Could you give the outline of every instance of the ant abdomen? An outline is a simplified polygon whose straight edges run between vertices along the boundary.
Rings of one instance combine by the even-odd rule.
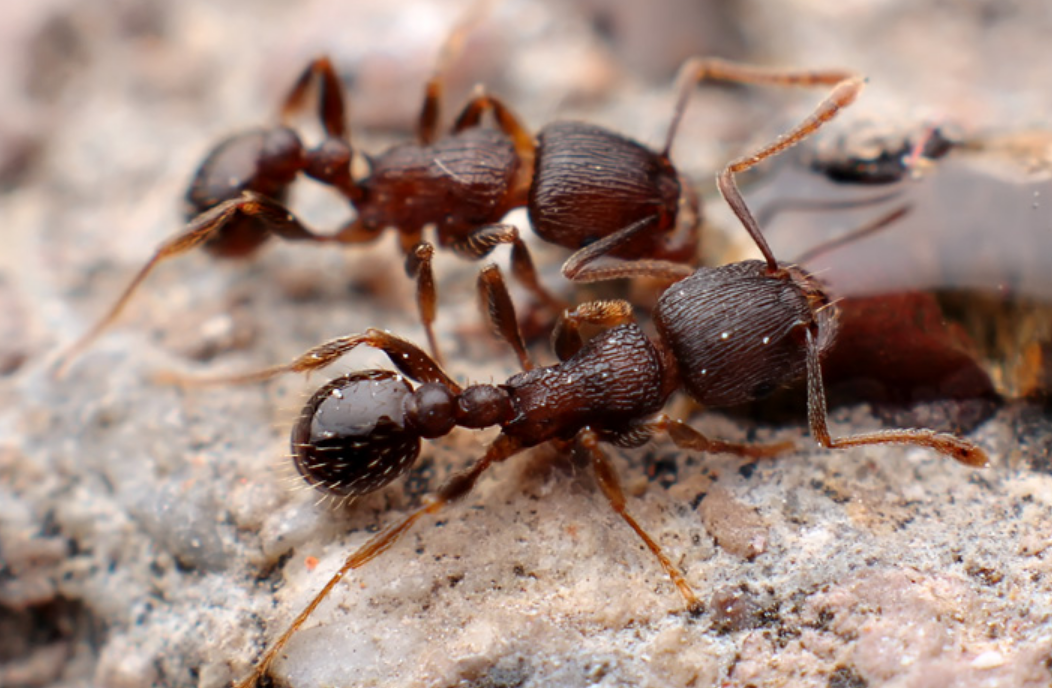
[[[700,403],[707,406],[731,406],[762,397],[801,378],[806,372],[805,328],[816,327],[820,349],[823,353],[832,345],[837,326],[836,311],[826,294],[814,278],[795,267],[781,267],[777,273],[771,273],[766,262],[755,260],[702,269],[671,286],[662,296],[653,316],[663,340],[671,348],[683,386]]]
[[[586,246],[610,234],[613,229],[625,227],[649,217],[655,217],[655,224],[650,230],[610,251],[607,256],[632,259],[642,256],[667,259],[692,258],[666,255],[664,248],[668,233],[675,229],[681,189],[678,175],[668,158],[628,138],[597,126],[579,122],[567,121],[550,123],[538,134],[537,161],[528,204],[530,219],[536,233],[548,242],[574,249]]]
[[[413,396],[413,388],[402,376],[388,371],[373,370],[357,372],[334,379],[319,389],[306,404],[292,432],[291,447],[295,466],[307,482],[321,491],[345,497],[355,497],[380,489],[406,472],[416,460],[420,451],[421,433],[406,422],[405,404]]]

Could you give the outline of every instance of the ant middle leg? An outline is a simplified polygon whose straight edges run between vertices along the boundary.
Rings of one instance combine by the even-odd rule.
[[[677,566],[665,555],[660,546],[627,511],[625,497],[616,472],[605,453],[599,445],[600,440],[598,434],[590,429],[584,429],[576,436],[576,445],[579,449],[588,453],[598,483],[611,507],[633,530],[643,541],[651,552],[657,559],[685,600],[689,611],[695,613],[701,610],[702,604]]]
[[[282,204],[266,196],[245,190],[239,198],[223,202],[193,218],[182,232],[164,242],[134,277],[105,315],[88,331],[59,355],[54,367],[55,375],[61,378],[76,357],[117,320],[138,288],[157,266],[163,262],[184,254],[218,236],[224,230],[241,223],[250,224],[255,232],[261,230],[288,241],[309,241],[322,243],[331,241],[330,237],[318,234],[306,227]]]
[[[510,138],[519,159],[519,167],[515,189],[523,195],[527,193],[533,177],[533,166],[536,155],[536,144],[534,136],[529,132],[512,110],[505,105],[500,99],[487,93],[482,85],[477,85],[472,97],[457,118],[453,128],[454,134],[479,125],[484,114],[488,111],[492,112],[499,129]]]
[[[748,458],[773,458],[797,450],[797,443],[790,441],[783,441],[766,444],[760,443],[739,443],[709,438],[685,422],[670,417],[665,414],[659,414],[656,418],[643,424],[642,428],[653,434],[663,433],[668,435],[676,446],[693,451],[709,453],[726,453]]]
[[[806,339],[807,385],[808,395],[808,414],[811,430],[816,442],[824,447],[833,448],[878,444],[907,444],[928,448],[950,457],[961,463],[975,467],[986,467],[990,463],[986,452],[976,445],[950,434],[924,429],[891,429],[868,433],[862,433],[834,439],[829,433],[827,409],[820,360],[821,353],[818,336],[809,328],[805,331]]]

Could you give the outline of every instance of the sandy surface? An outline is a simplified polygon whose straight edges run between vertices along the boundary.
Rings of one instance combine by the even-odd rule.
[[[90,325],[160,241],[180,227],[180,198],[191,172],[213,142],[237,128],[271,121],[283,91],[309,57],[327,51],[348,78],[354,140],[370,151],[409,135],[426,75],[460,5],[429,0],[348,3],[150,2],[53,0],[5,6],[0,55],[0,186],[0,673],[1,686],[221,686],[241,676],[353,548],[479,454],[492,433],[459,432],[433,444],[408,480],[339,511],[289,480],[286,431],[311,383],[289,378],[266,385],[183,391],[150,383],[155,370],[237,371],[283,361],[324,339],[378,325],[423,342],[394,240],[348,252],[275,244],[251,263],[219,264],[203,255],[188,256],[156,272],[125,317],[59,382],[47,377],[48,358]],[[992,467],[976,471],[918,449],[803,451],[768,464],[685,455],[662,443],[611,454],[630,495],[629,508],[683,570],[708,607],[692,618],[659,566],[606,504],[587,469],[540,452],[497,467],[464,502],[423,524],[335,592],[274,666],[275,680],[293,686],[1052,686],[1052,425],[1045,409],[1010,402],[969,435],[991,453]],[[558,4],[507,2],[477,32],[451,76],[450,103],[460,103],[473,82],[485,81],[536,127],[556,117],[585,117],[659,146],[669,114],[671,73],[686,54],[716,51],[770,64],[849,67],[871,76],[865,95],[840,124],[844,131],[869,120],[905,128],[945,122],[970,135],[1047,126],[1052,94],[1047,87],[1052,10],[1039,1],[958,6],[895,1],[746,3],[721,11],[671,0],[643,18],[628,6],[595,1],[569,11]],[[803,114],[818,97],[708,88],[693,101],[673,156],[709,198],[716,166]],[[500,381],[516,369],[512,355],[486,338],[471,294],[475,265],[445,257],[439,264],[441,338],[455,376]],[[691,423],[718,438],[800,438],[803,419],[776,428],[707,413]],[[324,192],[305,184],[293,200],[298,213],[319,227],[336,226],[348,211]],[[836,432],[880,427],[867,406],[836,409]],[[547,280],[559,287],[559,251],[537,247]],[[357,354],[333,368],[340,373],[382,363],[376,354]],[[714,198],[713,221],[733,227]]]

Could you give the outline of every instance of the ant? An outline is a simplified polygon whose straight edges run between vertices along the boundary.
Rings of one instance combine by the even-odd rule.
[[[218,258],[239,258],[254,254],[269,238],[320,243],[356,244],[374,241],[389,227],[397,231],[409,276],[416,280],[416,302],[432,356],[442,361],[433,326],[438,305],[432,262],[434,245],[422,240],[425,227],[434,225],[436,243],[469,259],[482,259],[502,244],[511,244],[511,273],[546,307],[557,313],[568,305],[541,285],[532,257],[516,226],[501,221],[513,209],[526,206],[532,228],[543,240],[575,251],[562,266],[564,276],[579,283],[609,279],[606,266],[591,264],[603,257],[647,261],[652,269],[676,275],[676,265],[697,263],[700,201],[672,164],[669,153],[694,84],[708,80],[788,86],[830,86],[850,76],[840,71],[783,72],[711,59],[686,61],[677,80],[678,95],[663,149],[659,152],[605,128],[580,122],[556,121],[542,128],[535,139],[503,101],[478,88],[444,137],[438,131],[444,74],[477,16],[457,25],[441,50],[435,71],[427,84],[417,127],[417,142],[399,145],[370,157],[350,145],[342,86],[328,57],[317,58],[306,67],[282,102],[280,126],[253,129],[230,136],[215,147],[196,171],[186,196],[189,221],[184,230],[160,246],[101,319],[61,354],[54,368],[58,375],[118,318],[136,290],[158,264],[201,246]],[[355,209],[356,217],[332,234],[318,234],[299,221],[285,206],[288,189],[302,173],[338,191]],[[309,150],[288,123],[316,81],[324,141]],[[497,126],[482,126],[488,112]],[[369,171],[357,175],[358,162],[364,162]]]
[[[683,574],[627,510],[625,495],[601,442],[633,448],[664,432],[679,448],[704,452],[726,452],[749,457],[772,457],[792,450],[796,443],[740,444],[712,439],[661,411],[672,394],[681,388],[704,407],[731,405],[755,399],[801,378],[807,378],[809,427],[818,444],[830,448],[895,443],[929,448],[970,466],[986,466],[988,456],[979,446],[956,436],[924,429],[893,429],[834,438],[829,432],[820,360],[834,342],[839,312],[820,282],[801,268],[777,262],[738,189],[734,176],[806,138],[855,100],[865,82],[854,76],[842,80],[809,116],[788,133],[751,154],[733,161],[717,176],[719,189],[765,257],[711,268],[676,267],[677,281],[662,294],[653,313],[658,336],[650,338],[634,320],[631,304],[621,300],[592,301],[564,311],[552,335],[558,364],[535,368],[523,344],[512,303],[499,269],[489,265],[480,272],[479,289],[497,333],[516,351],[524,370],[500,384],[460,385],[447,375],[435,358],[407,340],[378,329],[341,337],[313,348],[290,363],[243,375],[202,379],[174,377],[174,381],[192,384],[256,383],[287,372],[312,372],[363,345],[381,350],[401,373],[368,369],[339,377],[320,388],[307,402],[291,434],[293,461],[306,481],[322,491],[349,500],[379,489],[406,472],[419,456],[421,440],[443,437],[456,428],[500,427],[500,434],[470,467],[444,484],[431,500],[356,549],[236,687],[247,688],[263,678],[280,650],[348,572],[364,565],[394,545],[416,521],[466,496],[487,469],[529,448],[550,442],[588,458],[605,499],[654,554],[692,613],[703,606]],[[604,273],[611,277],[645,275],[673,278],[671,266],[644,261]],[[586,342],[580,333],[583,324],[606,328]]]

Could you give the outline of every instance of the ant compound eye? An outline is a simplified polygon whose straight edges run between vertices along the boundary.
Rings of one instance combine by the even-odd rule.
[[[306,404],[293,430],[291,442],[294,461],[297,469],[307,482],[322,491],[342,496],[359,496],[380,489],[407,471],[419,456],[420,434],[406,426],[403,409],[404,399],[414,391],[404,378],[391,372],[374,370],[358,372],[334,379],[317,391]]]

